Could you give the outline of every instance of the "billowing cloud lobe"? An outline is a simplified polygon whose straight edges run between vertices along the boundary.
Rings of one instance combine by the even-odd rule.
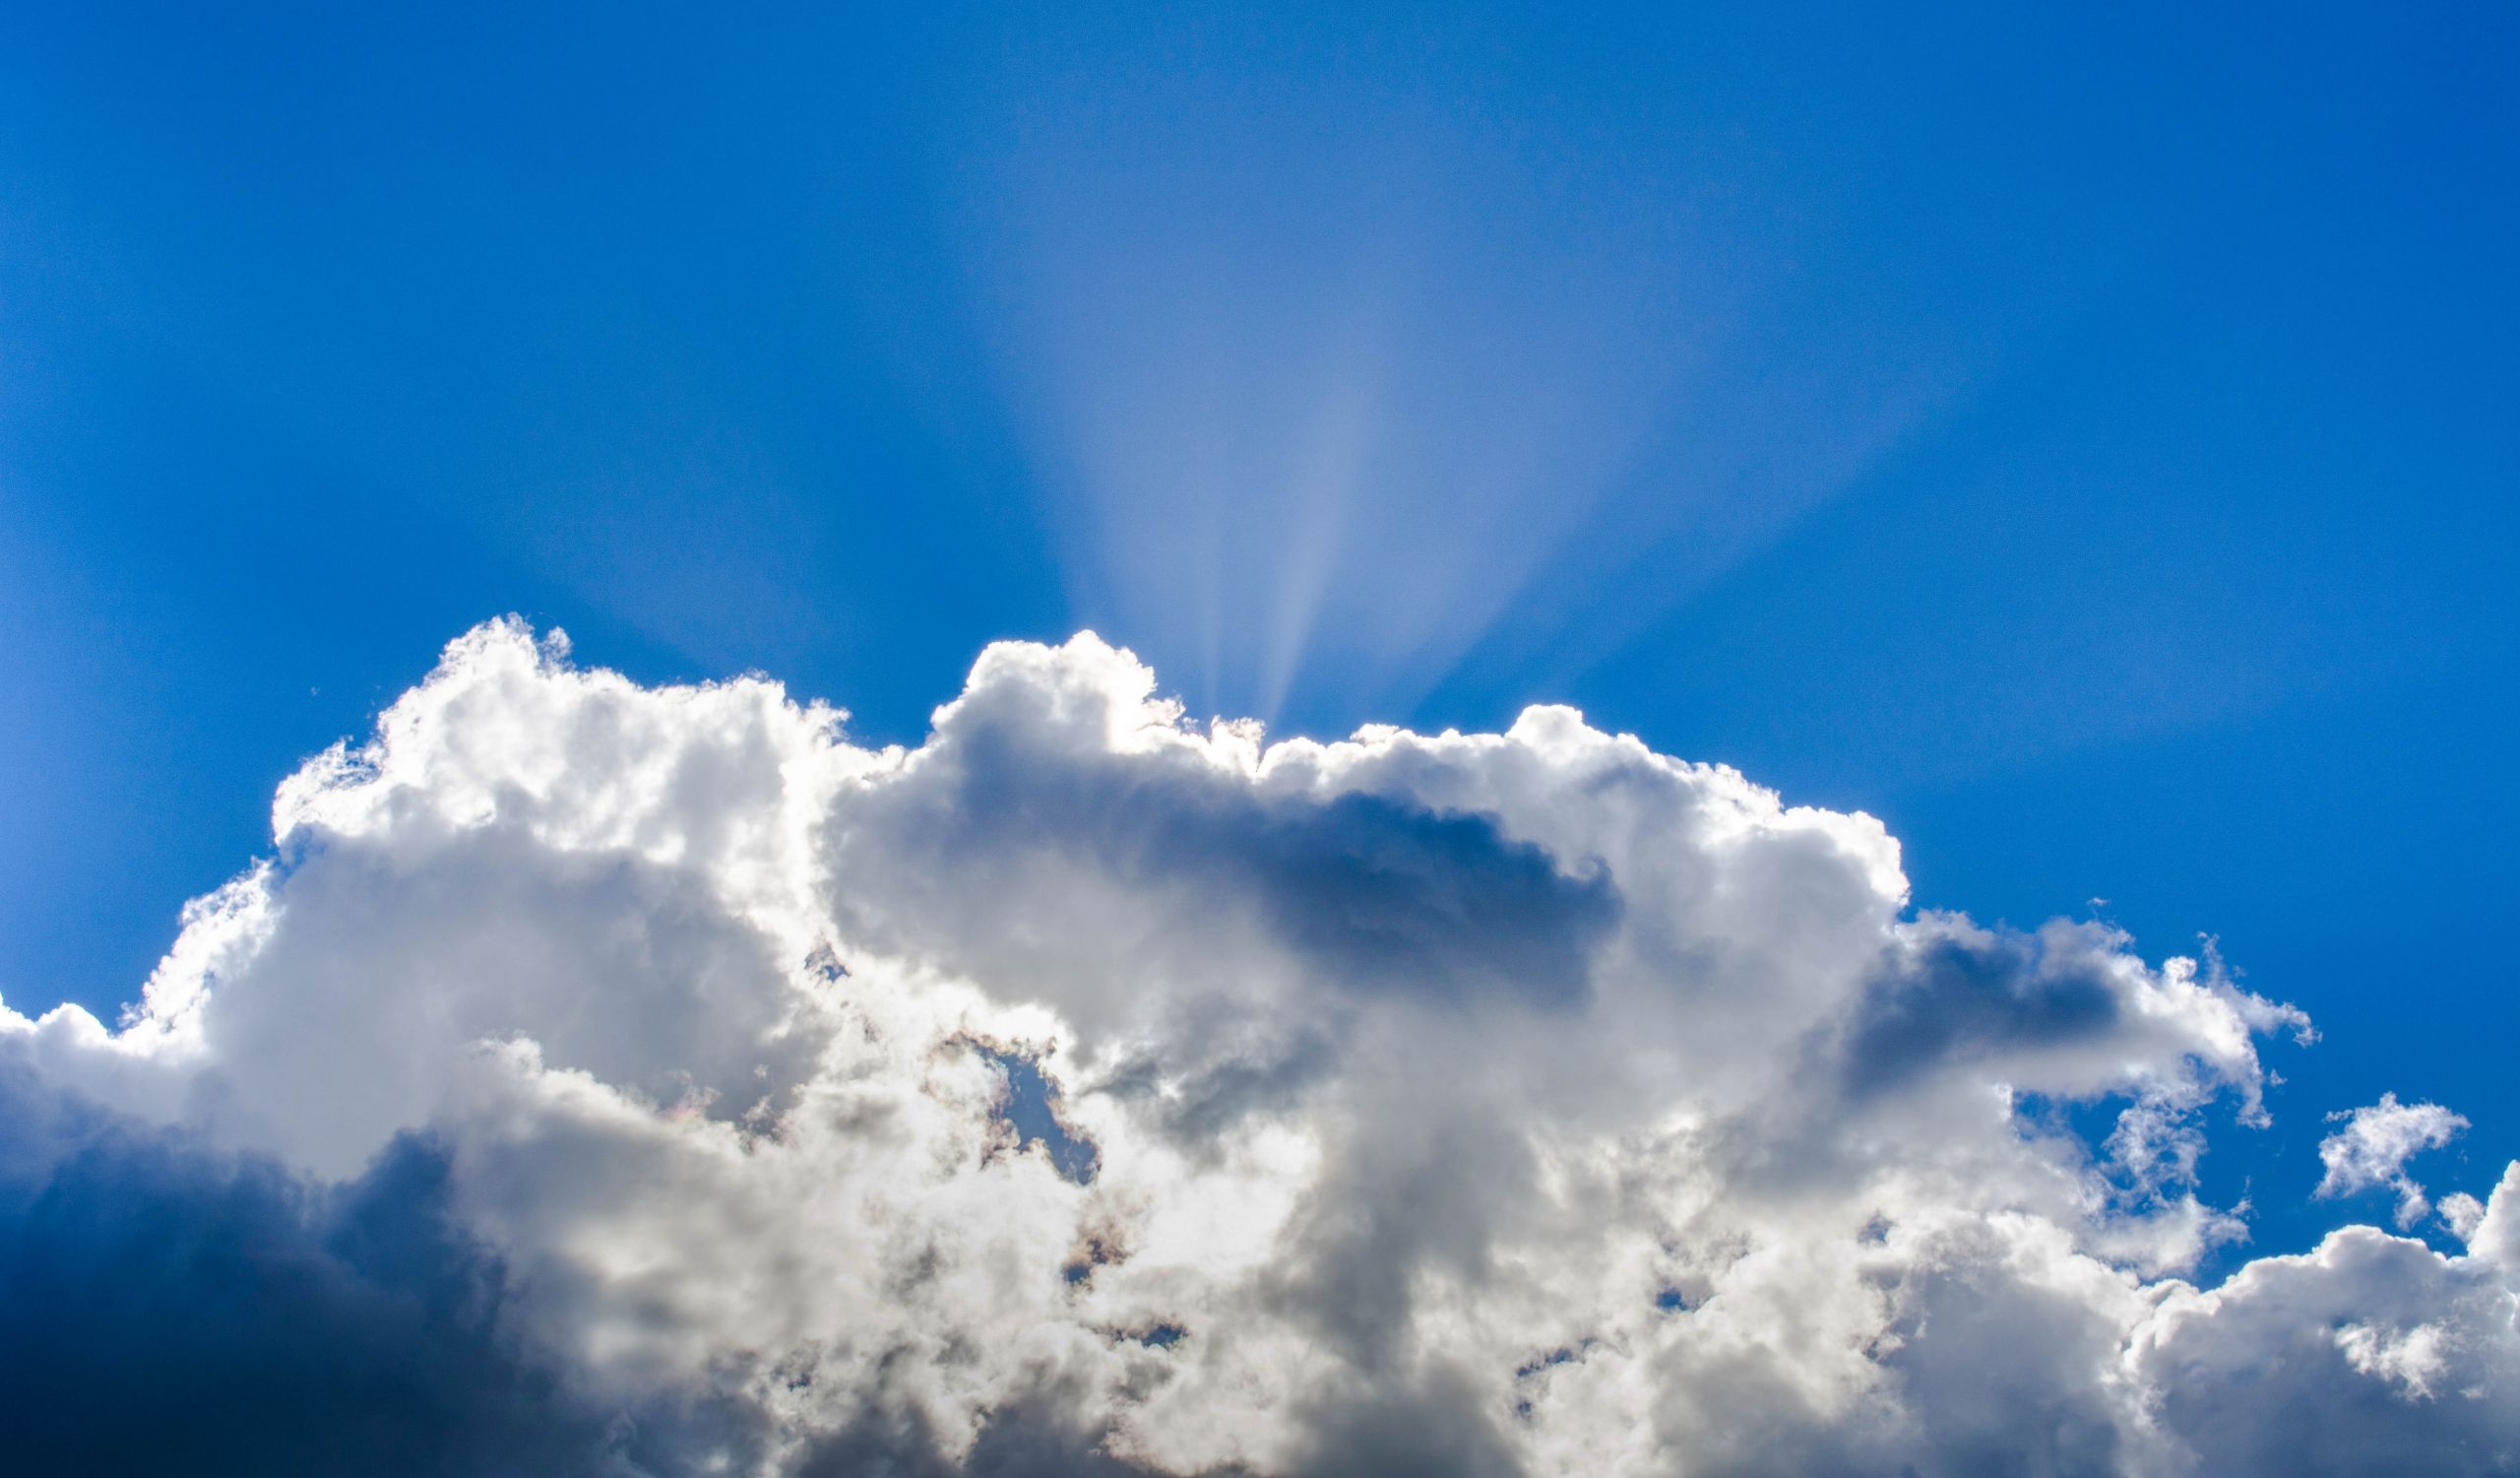
[[[1869,817],[1792,807],[1731,770],[1677,762],[1548,707],[1485,737],[1371,729],[1333,745],[1185,726],[1136,660],[1096,640],[991,647],[918,748],[867,749],[767,680],[645,689],[502,621],[466,635],[362,745],[316,758],[280,791],[275,857],[189,909],[181,938],[117,1030],[72,1007],[0,1022],[0,1344],[30,1470],[494,1472],[1492,1474],[2510,1472],[2520,1463],[2520,1171],[2442,1203],[2464,1254],[2359,1226],[2201,1288],[2185,1276],[2243,1227],[2193,1186],[2208,1116],[2262,1120],[2259,1040],[2308,1023],[2189,959],[2150,963],[2107,926],[2059,921],[2025,933],[1911,907],[1895,842]],[[2395,1188],[2413,1125],[2372,1119],[2330,1174]]]

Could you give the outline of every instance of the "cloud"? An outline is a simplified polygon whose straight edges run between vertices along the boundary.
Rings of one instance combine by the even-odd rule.
[[[2434,1103],[2401,1104],[2393,1093],[2384,1093],[2377,1104],[2330,1115],[2331,1121],[2343,1121],[2346,1127],[2322,1139],[2318,1153],[2325,1172],[2313,1194],[2322,1197],[2349,1195],[2379,1189],[2393,1189],[2399,1196],[2395,1219],[2400,1228],[2412,1228],[2430,1208],[2424,1188],[2405,1172],[2406,1162],[2420,1152],[2444,1145],[2470,1125],[2466,1119]]]
[[[2358,1227],[2197,1287],[2197,1259],[2245,1228],[2194,1185],[2210,1110],[2263,1121],[2258,1041],[2308,1023],[2195,960],[2147,961],[2109,927],[2058,922],[2024,932],[1912,908],[1896,843],[1869,817],[1790,806],[1731,769],[1678,762],[1542,707],[1499,736],[1370,730],[1329,745],[1185,723],[1140,663],[1095,639],[991,647],[918,747],[871,749],[766,679],[646,689],[501,621],[467,634],[360,745],[319,755],[280,790],[273,856],[202,902],[125,1022],[0,1013],[0,1359],[49,1394],[19,1447],[32,1470],[146,1470],[180,1448],[261,1471],[631,1473],[2106,1473],[2501,1471],[2520,1448],[2520,1166],[2487,1194],[2444,1197],[2463,1254]],[[2329,1173],[2394,1187],[2444,1110],[2384,1102],[2354,1115]]]
[[[555,1381],[497,1333],[505,1286],[497,1263],[443,1219],[446,1164],[420,1136],[398,1137],[360,1177],[339,1185],[313,1186],[264,1157],[220,1155],[180,1132],[151,1130],[56,1096],[19,1062],[0,1069],[0,1110],[14,1126],[44,1117],[57,1157],[42,1175],[0,1179],[0,1381],[10,1392],[9,1464],[16,1472],[270,1472],[517,1473],[570,1471],[604,1441],[607,1413],[567,1401]]]

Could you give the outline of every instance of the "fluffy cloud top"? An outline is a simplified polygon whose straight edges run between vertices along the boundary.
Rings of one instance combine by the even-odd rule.
[[[1680,763],[1543,707],[1500,736],[1366,731],[1333,745],[1185,726],[1136,660],[1096,640],[991,647],[920,747],[868,750],[768,680],[645,689],[504,621],[469,633],[357,749],[335,748],[281,788],[274,858],[203,901],[125,1022],[0,1013],[0,1357],[31,1401],[16,1450],[44,1472],[171,1461],[218,1471],[1461,1474],[2511,1472],[2520,1461],[2520,1167],[2458,1206],[2464,1255],[2358,1226],[2201,1289],[2181,1276],[2242,1228],[2192,1185],[2209,1108],[2261,1120],[2258,1040],[2308,1023],[2187,959],[2148,962],[2106,926],[2058,922],[2022,933],[1911,907],[1895,842],[1871,818],[1790,806],[1730,769]],[[2393,1185],[2446,1111],[2383,1100],[2330,1141],[2333,1189]]]
[[[2469,1126],[2467,1119],[2433,1103],[2401,1104],[2393,1093],[2384,1093],[2377,1104],[2330,1115],[2332,1121],[2344,1121],[2345,1127],[2323,1139],[2318,1152],[2325,1172],[2314,1193],[2321,1197],[2346,1195],[2386,1188],[2398,1194],[2397,1223],[2402,1229],[2414,1226],[2430,1207],[2425,1189],[2406,1172],[2406,1163],[2418,1153],[2444,1145]],[[2454,1216],[2453,1227],[2465,1217]]]

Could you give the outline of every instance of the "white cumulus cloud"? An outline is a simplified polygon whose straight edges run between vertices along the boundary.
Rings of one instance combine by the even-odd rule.
[[[2463,1256],[2358,1226],[2202,1288],[2187,1276],[2243,1227],[2193,1185],[2209,1108],[2262,1121],[2259,1040],[2308,1022],[2190,959],[2148,960],[2098,923],[2008,930],[1912,906],[1896,843],[1871,817],[1792,806],[1731,769],[1673,761],[1559,708],[1533,708],[1501,736],[1370,729],[1332,744],[1186,725],[1140,663],[1096,639],[991,647],[917,748],[869,748],[767,679],[645,688],[505,621],[464,636],[362,744],[321,755],[281,788],[274,857],[201,903],[126,1022],[0,1013],[0,1353],[59,1387],[25,1453],[226,1433],[268,1470],[1394,1474],[2498,1472],[2520,1451],[2520,1167],[2462,1209]],[[2386,1184],[2456,1116],[2385,1099],[2330,1140],[2333,1189]],[[80,1425],[90,1388],[159,1378],[158,1412],[200,1410],[211,1429]],[[2114,1114],[2096,1144],[2043,1105]],[[260,1401],[279,1426],[216,1427]]]
[[[2398,1197],[2396,1220],[2401,1228],[2414,1227],[2431,1206],[2423,1186],[2406,1172],[2406,1162],[2421,1152],[2445,1145],[2470,1125],[2466,1119],[2434,1103],[2401,1104],[2393,1093],[2384,1093],[2378,1103],[2329,1116],[2345,1127],[2321,1140],[2318,1153],[2325,1172],[2314,1193],[2325,1198],[2383,1189],[2394,1190]]]

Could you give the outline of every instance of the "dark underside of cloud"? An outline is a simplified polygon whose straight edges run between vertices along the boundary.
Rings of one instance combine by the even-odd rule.
[[[836,901],[843,912],[864,912],[863,897],[892,902],[922,947],[947,958],[983,958],[1023,925],[1022,947],[1040,953],[1096,947],[1095,939],[1064,940],[1016,910],[1025,897],[1009,894],[998,918],[936,917],[900,893],[900,839],[908,835],[920,855],[919,885],[981,885],[1010,855],[1048,854],[1064,866],[1131,890],[1178,895],[1223,916],[1246,914],[1321,983],[1354,993],[1402,995],[1469,1004],[1496,998],[1545,1010],[1580,1005],[1587,988],[1591,950],[1616,926],[1620,905],[1612,880],[1597,866],[1569,872],[1544,848],[1503,835],[1490,815],[1449,812],[1379,794],[1269,797],[1216,773],[1116,762],[1114,756],[1029,752],[1024,733],[976,722],[955,736],[949,763],[934,766],[933,785],[902,794],[881,855],[862,856],[867,820],[836,831],[832,854],[850,889]]]
[[[1945,1062],[1975,1059],[2005,1050],[2052,1048],[2106,1036],[2120,1023],[2121,1001],[2101,973],[2102,961],[2086,957],[2051,961],[2032,937],[1966,931],[1925,939],[1869,981],[1844,1043],[1846,1077],[1858,1096],[1882,1092]]]
[[[12,1181],[0,1216],[0,1390],[7,1392],[9,1471],[27,1474],[359,1475],[363,1478],[533,1478],[706,1471],[719,1455],[747,1471],[768,1446],[765,1415],[724,1397],[608,1409],[566,1394],[556,1374],[522,1361],[498,1332],[504,1270],[449,1225],[445,1154],[420,1135],[401,1135],[356,1182],[317,1190],[267,1159],[227,1155],[75,1105],[77,1147],[37,1182]],[[1149,1470],[1103,1451],[1106,1433],[1076,1423],[1079,1400],[1053,1383],[994,1408],[959,1459],[915,1411],[878,1408],[807,1443],[784,1464],[797,1478],[1138,1478]],[[1301,1471],[1323,1478],[1409,1478],[1516,1472],[1461,1391],[1398,1403],[1343,1404],[1321,1412],[1320,1446]],[[0,1071],[0,1114],[31,1111],[23,1072]]]
[[[319,1192],[267,1159],[219,1155],[186,1140],[76,1109],[79,1144],[39,1181],[8,1183],[0,1222],[0,1390],[7,1391],[9,1465],[21,1473],[355,1473],[431,1475],[592,1472],[604,1423],[562,1400],[551,1379],[521,1366],[495,1337],[500,1270],[451,1232],[442,1214],[446,1164],[423,1138],[404,1136],[358,1182]],[[18,1124],[32,1108],[22,1071],[0,1071],[0,1115]]]

